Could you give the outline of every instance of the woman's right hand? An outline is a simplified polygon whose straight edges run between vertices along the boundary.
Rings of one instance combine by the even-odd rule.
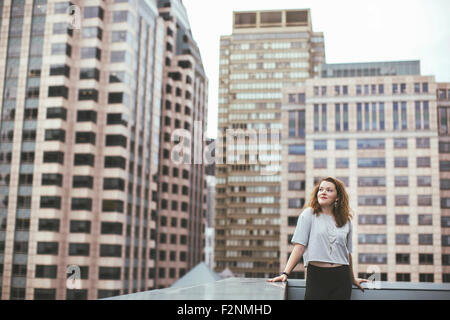
[[[282,275],[266,280],[269,282],[278,282],[283,281],[281,282],[286,282],[288,278],[287,275],[283,274]]]

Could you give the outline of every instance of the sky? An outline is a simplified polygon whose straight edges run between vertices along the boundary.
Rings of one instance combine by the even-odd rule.
[[[413,60],[421,60],[421,75],[434,75],[439,82],[450,82],[450,0],[279,0],[275,1],[267,0],[183,0],[189,19],[193,36],[199,47],[205,71],[209,81],[207,136],[214,139],[217,135],[218,86],[219,68],[220,36],[232,34],[232,11],[243,11],[297,9],[311,9],[312,31],[324,33],[326,63]]]

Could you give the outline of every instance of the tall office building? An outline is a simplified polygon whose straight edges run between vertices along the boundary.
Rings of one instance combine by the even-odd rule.
[[[160,125],[164,58],[164,21],[159,16],[156,1],[46,0],[6,0],[0,2],[1,37],[0,41],[0,201],[0,282],[2,299],[95,299],[153,288],[155,284],[148,270],[155,268],[155,259],[149,254],[156,242],[150,238],[157,230],[151,217],[156,215],[157,204],[152,195],[157,192],[156,176],[159,164]]]
[[[450,83],[437,83],[437,90],[438,123],[439,145],[439,159],[440,181],[440,197],[441,219],[442,251],[442,270],[443,268],[442,282],[450,282],[450,132],[449,128],[450,108]]]
[[[216,184],[215,251],[216,271],[221,271],[228,268],[237,276],[254,277],[267,277],[280,271],[280,185],[281,179],[279,162],[280,156],[279,134],[281,127],[281,105],[282,95],[281,88],[288,86],[296,86],[309,78],[319,75],[319,67],[324,61],[324,49],[323,34],[312,30],[310,10],[279,10],[267,11],[233,12],[233,31],[231,35],[222,36],[220,40],[220,60],[218,138],[216,142]],[[274,151],[264,157],[255,155],[254,151],[265,152],[270,150]],[[240,139],[239,135],[247,135],[247,140],[235,143],[234,138]],[[258,137],[259,151],[252,140],[255,133]]]
[[[283,155],[281,196],[282,210],[281,264],[285,264],[292,249],[290,242],[302,205],[307,201],[314,186],[321,177],[334,176],[345,183],[354,215],[353,224],[353,269],[361,278],[376,272],[384,281],[441,282],[448,277],[448,271],[444,271],[442,259],[448,237],[440,235],[444,232],[448,233],[448,227],[441,226],[441,207],[444,202],[439,194],[443,192],[440,177],[440,150],[444,147],[438,134],[436,84],[434,76],[421,76],[419,61],[404,62],[364,63],[326,65],[321,68],[323,78],[310,79],[296,89],[285,89],[283,108]],[[297,276],[304,277],[304,269],[302,264],[296,268]]]
[[[158,0],[159,15],[164,19],[165,42],[161,129],[161,143],[158,198],[159,208],[156,218],[157,225],[155,257],[156,261],[155,278],[155,287],[160,288],[169,286],[191,269],[204,260],[206,205],[207,190],[205,168],[203,161],[203,153],[206,142],[205,131],[206,127],[208,82],[204,70],[200,53],[192,35],[186,10],[180,0]]]

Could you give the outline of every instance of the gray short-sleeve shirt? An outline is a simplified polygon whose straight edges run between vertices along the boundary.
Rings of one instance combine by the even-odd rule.
[[[306,247],[303,257],[304,261],[304,267],[308,266],[309,261],[316,261],[346,265],[349,265],[349,254],[352,253],[352,224],[350,220],[342,227],[338,229],[332,216],[325,214],[314,215],[311,207],[308,207],[300,214],[294,234],[291,241],[293,243],[299,243]]]

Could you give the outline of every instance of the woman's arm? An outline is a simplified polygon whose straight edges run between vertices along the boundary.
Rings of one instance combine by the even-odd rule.
[[[285,268],[284,271],[285,273],[290,274],[290,273],[295,267],[300,260],[305,250],[305,246],[304,246],[300,244],[295,244],[294,248],[289,258]],[[283,282],[287,280],[287,276],[283,274],[267,281],[272,282],[283,281]]]
[[[355,278],[353,271],[352,259],[352,255],[350,253],[349,256],[349,264],[351,276],[352,285],[353,284],[355,285],[364,292],[364,290],[361,285],[362,282],[367,282],[369,281],[365,279],[361,279]]]

